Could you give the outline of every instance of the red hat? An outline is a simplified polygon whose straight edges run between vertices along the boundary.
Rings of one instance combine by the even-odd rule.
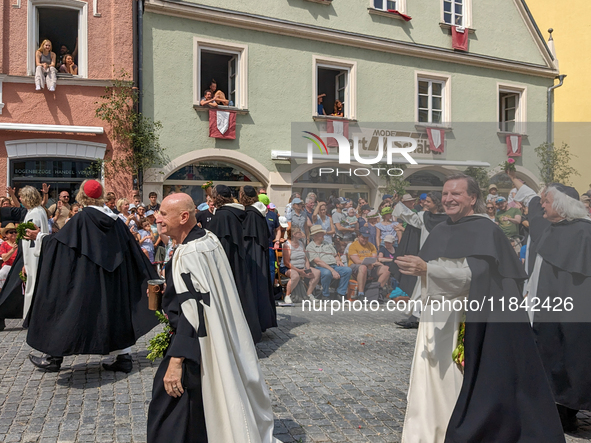
[[[94,180],[88,180],[84,185],[83,189],[86,195],[91,198],[96,199],[100,198],[101,197],[103,192],[102,187],[102,186],[98,181]]]

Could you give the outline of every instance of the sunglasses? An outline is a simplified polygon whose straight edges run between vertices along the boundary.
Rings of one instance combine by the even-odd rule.
[[[15,234],[17,233],[16,230],[9,230],[11,231],[7,231],[6,234],[7,235]]]

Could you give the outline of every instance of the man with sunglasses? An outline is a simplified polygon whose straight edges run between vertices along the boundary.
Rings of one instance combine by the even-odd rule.
[[[47,210],[49,218],[53,218],[56,214],[59,214],[53,225],[55,231],[61,229],[64,225],[69,216],[70,210],[70,203],[69,205],[70,197],[68,191],[60,191],[59,200],[54,204]],[[49,189],[49,185],[47,188]]]

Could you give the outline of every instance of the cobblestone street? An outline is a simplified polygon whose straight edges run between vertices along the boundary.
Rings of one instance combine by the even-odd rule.
[[[270,389],[276,419],[275,436],[282,442],[400,442],[412,354],[416,331],[399,329],[393,323],[400,315],[386,312],[337,314],[333,317],[327,314],[304,312],[297,308],[278,308],[280,327],[268,332],[258,347],[262,366]],[[133,348],[134,370],[129,375],[104,371],[100,365],[101,361],[110,361],[113,357],[81,356],[66,358],[60,373],[44,373],[35,369],[27,359],[30,349],[25,343],[25,332],[20,327],[20,321],[9,320],[5,331],[0,333],[0,442],[146,442],[146,414],[151,393],[152,381],[158,362],[152,363],[146,359],[146,337]],[[579,433],[567,437],[568,442],[591,441],[591,418],[586,414],[579,414],[582,424]]]

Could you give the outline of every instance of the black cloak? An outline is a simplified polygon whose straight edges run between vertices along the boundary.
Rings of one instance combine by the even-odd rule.
[[[443,257],[453,259],[466,258],[472,274],[468,300],[484,301],[493,298],[494,311],[490,309],[490,302],[484,302],[482,312],[467,311],[465,333],[465,363],[463,384],[447,429],[445,443],[487,442],[496,443],[556,443],[565,441],[561,424],[535,343],[533,334],[525,309],[507,313],[509,298],[516,297],[521,300],[521,285],[526,276],[522,266],[501,228],[482,216],[467,216],[455,223],[450,220],[435,227],[421,249],[420,256],[425,262]],[[505,299],[505,312],[501,312],[500,299]]]
[[[24,265],[22,254],[22,241],[19,241],[16,257],[0,294],[0,319],[5,318],[14,318],[19,319],[23,317],[24,297],[22,283],[19,273],[22,269]],[[0,212],[1,226],[4,227],[10,223],[18,224],[24,221],[27,211],[25,208],[12,208],[0,208]]]
[[[537,253],[543,258],[538,282],[536,296],[540,300],[539,307],[549,300],[550,310],[542,308],[534,314],[534,330],[540,354],[557,403],[573,409],[591,409],[591,378],[588,373],[591,362],[591,324],[589,320],[591,313],[591,220],[580,219],[552,224],[544,219],[539,197],[534,197],[529,204],[530,237],[529,267],[532,271]],[[563,303],[568,299],[572,306],[572,311],[568,310],[569,306]]]
[[[417,281],[417,277],[402,274],[395,262],[396,258],[406,255],[411,255],[416,256],[419,254],[421,237],[421,229],[407,224],[398,246],[395,252],[393,261],[389,263],[391,275],[399,282],[399,287],[410,296],[413,292]],[[424,211],[423,218],[426,230],[430,233],[433,228],[440,223],[448,219],[448,214],[433,214],[429,211]]]
[[[266,219],[260,211],[252,206],[247,206],[245,209],[246,214],[243,227],[243,232],[246,251],[247,273],[248,284],[257,298],[257,306],[259,323],[262,331],[272,327],[277,327],[276,311],[273,287],[270,274],[269,241],[270,235]]]
[[[32,347],[51,356],[63,356],[79,354],[97,354],[102,355],[131,346],[142,336],[154,328],[159,323],[153,312],[148,309],[148,300],[146,296],[147,280],[157,278],[157,274],[129,230],[119,218],[115,220],[97,209],[87,208],[77,214],[55,234],[43,238],[35,291],[27,319],[28,327],[27,343]]]
[[[225,205],[220,208],[216,209],[216,215],[211,221],[208,229],[217,236],[223,247],[231,267],[237,289],[245,316],[255,343],[258,343],[262,338],[262,331],[258,316],[257,301],[257,296],[250,287],[249,274],[249,269],[246,259],[246,247],[244,239],[243,225],[246,217],[246,211],[229,205]]]

